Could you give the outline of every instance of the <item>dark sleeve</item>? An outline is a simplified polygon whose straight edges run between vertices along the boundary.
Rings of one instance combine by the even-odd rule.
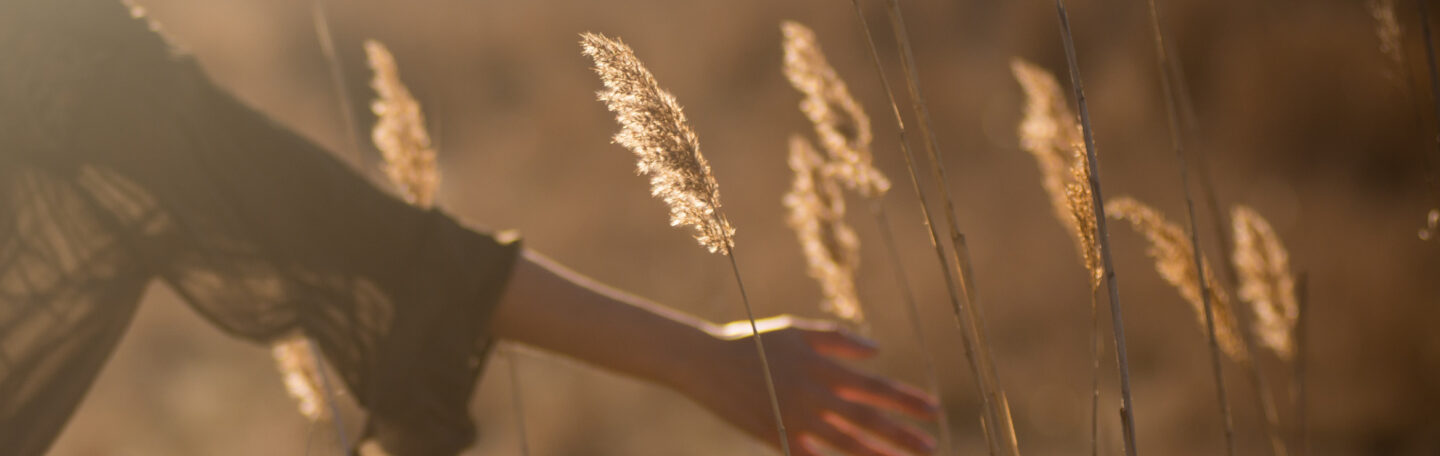
[[[54,154],[37,154],[61,175],[96,173],[125,184],[101,194],[117,203],[95,207],[102,214],[124,210],[130,200],[146,200],[160,215],[145,244],[136,248],[137,263],[165,281],[210,322],[231,335],[264,343],[300,331],[315,340],[360,404],[370,413],[369,433],[395,455],[453,455],[473,441],[475,430],[466,409],[491,341],[486,328],[520,248],[515,236],[474,228],[440,211],[416,209],[383,191],[326,152],[217,89],[191,60],[173,55],[162,40],[115,3],[112,9],[91,1],[64,20],[83,23],[96,10],[87,27],[50,36],[73,44],[77,53],[92,52],[88,76],[78,78],[65,100],[79,100],[72,109],[58,109],[65,132]]]

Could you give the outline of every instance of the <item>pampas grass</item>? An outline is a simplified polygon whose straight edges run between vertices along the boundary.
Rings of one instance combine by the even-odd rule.
[[[583,53],[594,60],[594,69],[606,87],[597,96],[617,117],[622,130],[614,136],[615,142],[631,150],[638,158],[638,172],[650,176],[652,195],[661,198],[669,207],[672,226],[690,225],[698,242],[710,252],[724,254],[729,259],[742,299],[760,361],[777,428],[779,444],[784,455],[790,456],[789,443],[780,410],[773,379],[761,336],[740,275],[734,249],[734,229],[721,211],[718,186],[699,148],[698,139],[673,96],[662,88],[629,47],[619,40],[592,33],[584,33],[581,42]]]
[[[1098,154],[1077,58],[1067,10],[1062,0],[1055,0],[1056,11],[1073,92],[1080,119],[1081,131],[1084,145],[1086,174],[1089,184],[1095,231],[1099,246],[1100,262],[1107,287],[1112,320],[1112,331],[1120,380],[1120,392],[1122,405],[1119,411],[1126,455],[1133,456],[1137,453],[1134,404],[1132,399],[1127,348],[1125,340],[1123,310],[1120,303],[1118,285],[1114,269],[1106,217],[1106,208],[1100,181]],[[1098,447],[1092,442],[1092,451]]]
[[[406,201],[419,207],[427,208],[433,205],[436,190],[439,184],[439,175],[436,168],[436,157],[419,104],[400,80],[394,57],[385,46],[376,41],[369,40],[364,43],[368,63],[375,75],[370,85],[378,94],[371,107],[378,120],[372,131],[372,141],[381,152],[385,163],[384,170],[390,182],[399,188]]]
[[[889,261],[896,282],[900,288],[914,335],[921,351],[929,392],[943,401],[938,376],[924,332],[917,301],[909,287],[910,282],[899,260],[898,249],[882,202],[890,187],[889,179],[874,166],[871,151],[873,138],[869,117],[823,54],[813,31],[798,22],[782,22],[784,71],[793,88],[805,95],[799,107],[812,123],[829,160],[823,164],[814,179],[839,182],[868,199],[883,242],[890,256]],[[942,451],[947,452],[953,447],[948,414],[943,407],[937,413],[939,433]],[[812,249],[801,234],[808,258]],[[794,151],[796,140],[792,138],[792,155]],[[807,148],[808,141],[800,140]],[[855,270],[850,270],[852,281]]]
[[[1130,197],[1117,197],[1107,202],[1106,207],[1110,217],[1126,221],[1150,242],[1146,253],[1155,261],[1155,269],[1163,279],[1177,290],[1185,301],[1190,304],[1202,329],[1206,327],[1207,317],[1201,290],[1209,291],[1213,311],[1216,340],[1226,355],[1238,361],[1247,357],[1233,309],[1231,298],[1218,283],[1209,262],[1202,258],[1204,285],[1197,278],[1203,275],[1195,271],[1196,255],[1188,241],[1188,233],[1178,225],[1168,220],[1157,210]]]
[[[1053,75],[1032,63],[1016,58],[1011,61],[1012,72],[1026,94],[1025,116],[1018,130],[1021,147],[1035,159],[1041,172],[1041,185],[1051,199],[1051,206],[1058,220],[1071,233],[1080,258],[1088,274],[1090,288],[1092,377],[1091,400],[1091,455],[1098,455],[1098,421],[1100,353],[1099,322],[1097,294],[1104,280],[1104,268],[1101,262],[1098,238],[1098,225],[1091,201],[1093,197],[1080,124],[1068,108],[1066,99]],[[1066,172],[1067,151],[1070,164]]]
[[[787,21],[781,24],[784,37],[784,72],[793,87],[807,96],[800,103],[801,111],[811,120],[818,138],[831,160],[825,166],[825,172],[867,198],[882,197],[889,189],[891,184],[883,173],[874,168],[870,149],[873,137],[869,117],[825,58],[812,31],[799,23]]]
[[[1232,211],[1232,219],[1236,244],[1232,259],[1239,274],[1239,297],[1251,306],[1255,316],[1254,330],[1261,342],[1283,360],[1289,361],[1294,359],[1294,332],[1299,312],[1295,291],[1296,284],[1290,268],[1288,253],[1271,226],[1257,211],[1246,206],[1236,206]]]
[[[825,298],[824,309],[842,319],[857,325],[864,325],[865,319],[855,287],[855,275],[859,265],[859,238],[845,220],[846,206],[838,184],[824,175],[826,161],[804,137],[791,136],[788,164],[794,173],[791,190],[782,198],[788,213],[787,222],[796,233],[803,250],[809,275],[820,284]]]

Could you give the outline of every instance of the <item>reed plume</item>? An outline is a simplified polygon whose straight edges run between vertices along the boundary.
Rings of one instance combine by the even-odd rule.
[[[871,147],[873,137],[869,117],[825,58],[812,31],[804,25],[789,20],[782,23],[784,42],[784,72],[793,87],[805,95],[800,104],[800,109],[811,121],[822,146],[831,159],[825,166],[825,171],[853,190],[868,198],[881,196],[889,190],[891,184],[885,176],[873,166]]]
[[[1068,103],[1052,73],[1022,59],[1016,58],[1011,61],[1012,72],[1026,94],[1027,101],[1024,118],[1018,129],[1021,147],[1033,156],[1041,172],[1041,184],[1051,201],[1051,207],[1060,223],[1071,233],[1080,258],[1089,276],[1088,280],[1091,290],[1092,405],[1091,414],[1091,455],[1098,455],[1098,421],[1100,344],[1097,293],[1104,280],[1104,271],[1098,238],[1098,226],[1092,201],[1093,195],[1083,142],[1083,131],[1078,119],[1068,108]],[[1070,155],[1068,173],[1066,169],[1066,152]]]
[[[1254,329],[1261,342],[1284,360],[1292,360],[1294,356],[1293,336],[1299,311],[1295,293],[1295,280],[1290,268],[1287,251],[1269,223],[1254,209],[1244,206],[1235,206],[1232,211],[1232,220],[1236,244],[1232,260],[1237,268],[1239,279],[1239,298],[1251,305],[1256,318]]]
[[[824,309],[840,318],[857,325],[863,324],[865,320],[855,286],[855,274],[859,265],[859,240],[853,229],[845,220],[846,206],[838,184],[834,180],[827,178],[824,169],[826,161],[807,140],[799,136],[792,136],[790,142],[789,165],[795,175],[789,192],[784,195],[783,202],[789,213],[787,222],[796,233],[803,248],[808,274],[820,284],[825,297]]]
[[[1041,171],[1041,185],[1049,197],[1056,217],[1072,235],[1080,257],[1091,276],[1091,288],[1098,288],[1103,279],[1103,267],[1100,263],[1096,221],[1091,202],[1092,194],[1088,167],[1086,165],[1081,127],[1076,116],[1069,110],[1068,103],[1055,78],[1051,73],[1025,60],[1016,58],[1011,61],[1012,72],[1026,94],[1027,101],[1024,118],[1018,130],[1022,149],[1031,154]]]
[[[1195,253],[1192,249],[1186,232],[1179,226],[1165,219],[1157,210],[1129,197],[1119,197],[1109,201],[1105,206],[1110,217],[1128,221],[1135,230],[1145,236],[1149,242],[1148,254],[1155,262],[1157,271],[1163,279],[1170,283],[1193,308],[1201,327],[1205,327],[1206,315],[1201,293],[1201,285],[1197,279]],[[1209,292],[1214,313],[1215,333],[1216,341],[1226,354],[1238,361],[1247,359],[1229,295],[1219,287],[1209,262],[1202,259],[1204,280]]]
[[[1380,50],[1398,70],[1403,71],[1405,67],[1404,49],[1402,44],[1403,34],[1403,29],[1398,20],[1395,9],[1395,0],[1370,0],[1366,2],[1366,6],[1375,21],[1375,32],[1380,44]],[[1397,74],[1396,77],[1407,78],[1405,74]]]
[[[794,88],[805,96],[800,105],[801,110],[813,124],[829,160],[816,179],[839,180],[847,187],[869,200],[882,242],[889,254],[889,263],[902,297],[914,335],[921,351],[929,392],[941,399],[938,376],[924,331],[916,299],[909,285],[910,281],[899,260],[898,250],[883,202],[890,186],[889,180],[873,164],[870,151],[873,140],[869,117],[825,57],[813,32],[801,24],[789,21],[782,23],[784,58],[784,72]],[[948,452],[953,447],[948,415],[942,406],[937,416],[942,452]],[[899,135],[904,137],[903,124]]]
[[[330,418],[330,408],[323,386],[321,367],[310,348],[308,339],[296,336],[271,344],[272,355],[282,376],[283,382],[289,395],[296,400],[300,413],[309,420],[316,422]]]
[[[695,229],[695,239],[712,253],[721,253],[729,259],[751,329],[776,424],[780,448],[786,456],[791,454],[770,367],[761,336],[741,278],[734,250],[734,231],[721,209],[718,184],[700,150],[697,136],[691,128],[675,98],[662,88],[629,47],[619,40],[592,33],[584,33],[581,40],[582,52],[594,60],[594,70],[600,77],[605,88],[597,96],[616,116],[622,130],[614,136],[615,142],[630,149],[638,158],[638,172],[649,175],[653,196],[659,197],[669,205],[672,226],[689,225]]]
[[[671,226],[689,225],[694,228],[696,241],[713,253],[728,254],[734,244],[733,237],[735,230],[721,212],[718,184],[711,174],[709,166],[699,148],[698,139],[673,95],[661,88],[649,72],[622,41],[588,33],[583,35],[583,53],[595,60],[595,69],[606,88],[597,95],[616,116],[623,129],[613,137],[615,142],[631,150],[638,156],[638,173],[649,175],[652,195],[660,198],[669,206]]]
[[[383,44],[373,40],[367,40],[364,45],[369,65],[374,74],[371,85],[379,97],[370,105],[378,120],[372,132],[372,139],[382,155],[385,162],[384,171],[389,180],[397,186],[408,203],[422,207],[432,207],[439,180],[439,175],[436,168],[436,158],[419,104],[402,82],[393,56]]]

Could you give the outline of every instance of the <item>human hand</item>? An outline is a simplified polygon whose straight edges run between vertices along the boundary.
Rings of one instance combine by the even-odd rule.
[[[919,430],[892,417],[887,411],[903,413],[917,419],[934,420],[938,405],[933,397],[911,386],[848,367],[835,359],[865,359],[877,353],[874,343],[842,330],[834,323],[794,319],[782,316],[758,321],[793,456],[819,455],[822,446],[853,456],[927,454],[934,451],[934,439]],[[731,424],[777,448],[779,444],[773,413],[748,320],[729,324],[717,332],[712,356],[695,358],[689,374],[675,387]]]

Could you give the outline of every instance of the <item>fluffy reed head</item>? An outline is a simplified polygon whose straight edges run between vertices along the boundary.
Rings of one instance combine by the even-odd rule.
[[[1092,287],[1098,287],[1103,278],[1103,266],[1099,260],[1098,231],[1091,199],[1090,175],[1086,160],[1080,123],[1068,108],[1066,98],[1053,74],[1018,57],[1011,62],[1012,72],[1026,94],[1027,100],[1024,118],[1018,130],[1022,148],[1032,155],[1041,171],[1042,187],[1050,198],[1056,218],[1071,232],[1080,256],[1090,274]]]
[[[1232,258],[1239,277],[1239,297],[1251,305],[1256,316],[1255,330],[1262,343],[1283,359],[1293,359],[1293,332],[1299,316],[1299,311],[1295,293],[1295,280],[1290,269],[1287,251],[1269,223],[1253,209],[1245,206],[1237,206],[1232,209],[1232,217],[1235,246]]]
[[[614,141],[630,149],[638,158],[638,171],[650,177],[652,195],[659,197],[669,206],[671,226],[689,225],[695,229],[694,236],[708,251],[728,254],[733,246],[734,229],[721,212],[718,184],[700,150],[697,136],[691,128],[675,98],[661,87],[629,47],[619,40],[592,33],[582,34],[583,53],[594,60],[594,69],[606,87],[597,95],[617,117],[622,129],[614,137]]]
[[[1131,198],[1119,197],[1108,202],[1105,207],[1108,216],[1128,221],[1135,230],[1143,234],[1149,241],[1147,252],[1155,262],[1157,270],[1163,279],[1177,289],[1185,300],[1190,303],[1197,316],[1201,329],[1205,328],[1205,311],[1195,267],[1195,254],[1187,233],[1179,226],[1166,220],[1158,211]],[[1241,360],[1247,357],[1229,295],[1219,285],[1208,262],[1202,262],[1204,282],[1210,293],[1210,301],[1214,316],[1215,336],[1218,344],[1232,359]]]
[[[1394,0],[1369,0],[1367,4],[1367,8],[1375,21],[1376,35],[1379,40],[1381,52],[1400,70],[1404,69],[1403,29],[1398,20],[1396,13]]]
[[[436,166],[436,155],[432,147],[420,106],[401,81],[394,58],[385,45],[373,40],[367,40],[364,45],[369,65],[374,74],[371,86],[377,92],[377,98],[372,104],[372,110],[378,118],[372,132],[372,140],[381,152],[385,163],[384,170],[389,180],[398,186],[407,202],[424,207],[432,206],[439,178]]]
[[[795,175],[791,189],[782,199],[789,212],[787,222],[796,233],[806,258],[808,274],[820,284],[825,299],[823,308],[838,317],[858,325],[863,324],[865,320],[856,290],[855,275],[859,265],[859,240],[853,229],[844,220],[846,209],[839,185],[823,171],[825,160],[806,139],[797,135],[790,138],[789,164]]]
[[[871,145],[873,138],[869,117],[825,58],[812,30],[796,22],[784,21],[781,26],[784,37],[784,72],[793,87],[805,95],[800,104],[800,110],[811,120],[822,146],[831,159],[825,170],[847,186],[868,198],[883,196],[890,187],[890,182],[873,164]]]
[[[293,336],[272,344],[272,356],[275,361],[287,391],[297,402],[301,414],[312,421],[320,421],[328,418],[327,396],[322,391],[319,370],[321,366],[313,356],[309,346],[309,341],[305,337]]]

